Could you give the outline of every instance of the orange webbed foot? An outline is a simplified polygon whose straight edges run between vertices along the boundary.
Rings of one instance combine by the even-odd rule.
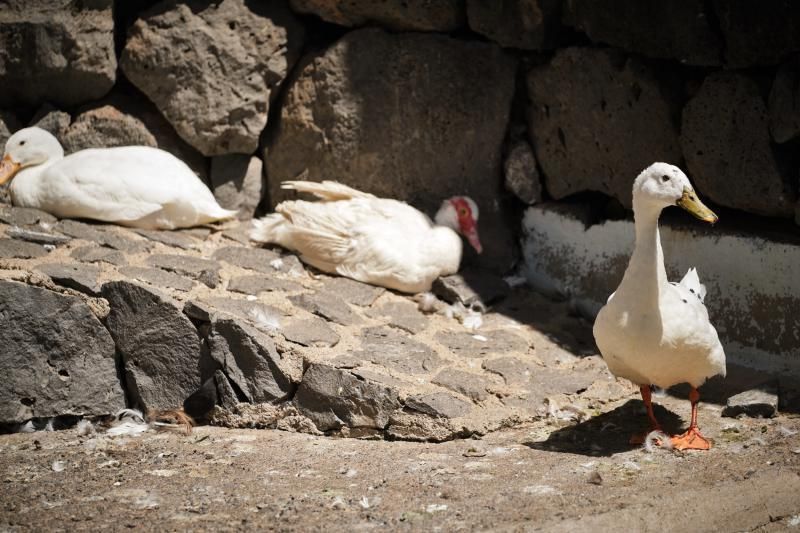
[[[690,427],[685,433],[671,437],[673,448],[679,450],[708,450],[712,447],[710,441],[704,438],[697,427]]]

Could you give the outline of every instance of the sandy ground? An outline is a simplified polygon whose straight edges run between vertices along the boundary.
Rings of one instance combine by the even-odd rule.
[[[482,439],[456,440],[439,444],[339,439],[271,430],[238,430],[199,426],[191,435],[149,432],[139,437],[78,436],[77,430],[0,435],[0,531],[192,530],[264,530],[295,531],[389,529],[393,530],[608,531],[800,531],[800,417],[785,414],[769,420],[721,418],[719,405],[705,404],[700,411],[702,429],[716,444],[710,452],[647,451],[627,445],[627,436],[644,422],[639,400],[626,399],[585,423],[571,424],[550,420],[489,434]],[[662,396],[657,413],[669,426],[688,414],[688,401]]]

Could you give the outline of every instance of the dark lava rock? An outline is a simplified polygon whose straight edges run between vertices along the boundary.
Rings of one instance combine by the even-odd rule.
[[[445,368],[438,373],[430,382],[439,385],[468,397],[474,401],[484,401],[488,396],[487,389],[491,384],[490,380],[476,374],[455,369]]]
[[[48,276],[57,284],[74,289],[87,294],[94,296],[98,295],[100,290],[98,279],[100,272],[100,268],[92,265],[62,264],[60,263],[49,263],[36,266],[36,270],[41,272]]]
[[[201,282],[211,288],[215,288],[218,284],[220,280],[219,273],[220,266],[218,262],[211,260],[190,256],[171,254],[156,254],[148,257],[146,261],[150,265],[169,271],[188,276]]]
[[[416,305],[409,302],[388,302],[377,308],[371,308],[365,313],[369,316],[375,318],[384,317],[387,321],[388,325],[402,329],[410,333],[415,334],[420,332],[426,328],[428,324],[428,318],[419,311]]]
[[[727,0],[711,0],[714,8],[725,43],[726,64],[730,68],[739,68],[777,64],[788,55],[800,49],[800,6],[797,2],[781,0],[767,0],[759,2],[739,2]]]
[[[494,330],[490,331],[482,331],[477,334],[464,331],[446,331],[440,332],[435,335],[436,340],[444,345],[457,355],[473,358],[482,357],[492,354],[503,354],[512,353],[525,355],[529,349],[529,342],[521,337],[505,330]]]
[[[204,382],[199,389],[187,398],[184,402],[183,408],[188,415],[199,421],[204,419],[214,407],[218,405],[226,409],[233,409],[238,402],[238,399],[228,379],[222,370],[216,370],[213,375]]]
[[[200,243],[193,237],[184,232],[172,231],[161,231],[153,230],[133,229],[134,232],[150,240],[170,246],[189,250],[198,248]]]
[[[213,193],[219,205],[226,209],[237,210],[237,219],[242,220],[251,219],[263,195],[262,193],[266,186],[263,170],[263,163],[260,158],[243,154],[226,154],[212,158],[211,162],[210,177]]]
[[[530,99],[528,122],[530,139],[542,171],[546,190],[556,200],[579,192],[596,191],[612,196],[628,207],[632,205],[631,184],[640,171],[655,161],[681,161],[681,153],[675,116],[679,109],[679,100],[659,78],[660,72],[637,58],[625,56],[617,50],[575,47],[558,50],[549,63],[531,69],[527,76],[528,95]]]
[[[98,0],[76,3],[71,0],[10,0],[4,1],[0,23],[0,47],[3,57],[0,63],[0,107],[30,105],[34,106],[46,101],[72,106],[99,98],[111,89],[116,79],[117,62],[114,47],[114,33],[113,0]]]
[[[746,391],[735,395],[728,398],[726,404],[722,412],[722,416],[731,417],[735,417],[741,415],[757,418],[770,418],[777,415],[779,399],[777,392],[772,388],[766,388],[762,389],[755,389]]]
[[[55,226],[54,229],[73,238],[80,239],[95,243],[95,244],[133,254],[149,251],[152,245],[147,241],[133,237],[134,236],[125,229],[117,226],[112,226],[92,225],[68,219],[60,220]],[[125,231],[130,237],[120,235]]]
[[[236,319],[220,318],[212,322],[211,329],[208,340],[211,357],[220,365],[224,373],[238,389],[248,402],[253,403],[282,401],[294,394],[295,386],[291,379],[290,373],[286,370],[274,343],[268,335]]]
[[[43,257],[48,254],[47,250],[39,244],[13,239],[0,238],[0,258],[11,259],[27,259]]]
[[[186,292],[190,291],[194,286],[194,281],[178,274],[155,268],[132,266],[118,268],[119,272],[125,276],[142,281],[161,288],[174,289]]]
[[[508,284],[500,277],[488,272],[471,269],[466,269],[460,273],[439,278],[433,282],[432,292],[437,296],[450,304],[459,302],[468,307],[476,305],[485,310],[487,305],[506,297],[510,291]]]
[[[378,297],[385,292],[384,288],[374,286],[344,277],[329,277],[324,279],[323,284],[326,291],[337,295],[343,299],[348,303],[364,307],[372,305]]]
[[[361,331],[361,350],[353,353],[353,356],[395,370],[409,374],[419,374],[431,372],[444,364],[440,356],[430,347],[405,335],[384,326],[366,328]]]
[[[242,0],[227,0],[223,2],[170,2],[140,13],[136,21],[127,31],[127,38],[120,60],[120,66],[127,79],[148,97],[184,140],[207,156],[235,153],[251,154],[258,148],[260,135],[266,125],[271,103],[276,99],[281,83],[299,57],[303,44],[304,29],[291,12],[285,2],[253,2]]]
[[[529,143],[525,141],[519,141],[509,149],[504,162],[504,184],[506,189],[526,204],[531,205],[538,203],[542,200],[542,180],[536,162],[535,155]]]
[[[466,415],[472,410],[472,406],[467,402],[447,393],[441,392],[418,395],[408,397],[405,401],[406,408],[412,409],[435,417],[454,418]]]
[[[70,255],[73,258],[86,263],[104,262],[118,266],[127,265],[127,258],[122,252],[101,246],[92,245],[88,245],[73,249]]]
[[[27,226],[44,223],[45,224],[53,224],[57,222],[57,218],[46,212],[33,208],[4,206],[0,205],[0,221],[10,225],[23,226]]]
[[[274,251],[262,248],[252,248],[232,246],[219,249],[213,254],[213,258],[219,261],[224,261],[232,265],[251,270],[263,273],[273,273],[277,270],[270,263],[280,258],[280,255]]]
[[[303,290],[303,286],[295,282],[278,278],[261,275],[252,275],[248,276],[241,276],[230,279],[227,289],[231,291],[251,295],[257,295],[262,292],[284,291],[285,292],[295,292]]]
[[[667,2],[656,0],[616,0],[606,3],[594,2],[590,0],[568,0],[565,5],[565,18],[569,24],[586,33],[593,41],[607,44],[624,49],[629,52],[655,58],[675,59],[684,64],[703,66],[716,66],[721,64],[723,42],[715,27],[716,21],[713,12],[709,13],[710,3],[703,0],[679,0]]]
[[[771,146],[767,107],[757,82],[743,74],[735,72],[719,72],[708,75],[699,90],[683,109],[681,142],[688,169],[700,194],[721,205],[762,215],[788,218],[794,216],[797,174],[783,176],[781,166]]]
[[[148,409],[176,408],[201,385],[199,368],[200,344],[197,330],[171,299],[152,290],[126,281],[115,281],[102,285],[102,295],[109,303],[111,309],[106,323],[124,363],[127,386],[133,404]]]
[[[283,315],[279,309],[259,302],[225,297],[212,296],[189,300],[184,307],[184,312],[194,319],[208,322],[217,317],[234,317],[246,320],[256,325],[261,329],[268,329],[272,328],[265,323],[265,319],[276,321]]]
[[[117,376],[114,342],[104,327],[80,298],[14,282],[0,281],[0,372],[0,423],[19,423],[35,417],[49,417],[61,415],[76,415],[85,416],[109,414],[125,407],[125,398]]]
[[[287,325],[280,328],[280,333],[288,340],[304,346],[315,347],[331,347],[337,344],[341,337],[330,327],[326,321],[315,317],[305,319],[299,319],[291,321]]]
[[[31,228],[22,228],[14,226],[6,230],[6,236],[11,238],[39,244],[44,245],[52,245],[54,246],[64,244],[73,240],[69,237],[50,233],[46,231],[41,231]]]
[[[345,326],[360,324],[362,320],[350,307],[346,302],[336,295],[325,291],[321,291],[311,294],[305,294],[290,296],[288,298],[292,303],[297,306],[321,317]]]
[[[293,402],[301,413],[311,419],[320,431],[329,431],[343,427],[384,429],[388,423],[390,414],[401,407],[396,389],[356,378],[350,371],[335,368],[321,363],[312,363],[305,372]]]
[[[792,140],[800,135],[800,61],[795,60],[782,65],[778,71],[774,80],[769,97],[769,113],[770,129],[772,137],[777,143],[783,143]]]
[[[470,28],[504,47],[518,48],[528,50],[536,50],[553,47],[561,22],[561,0],[467,0],[466,5]]]

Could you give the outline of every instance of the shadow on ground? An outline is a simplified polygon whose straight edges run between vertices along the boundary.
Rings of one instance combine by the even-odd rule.
[[[584,422],[556,430],[544,441],[529,441],[522,444],[533,449],[591,456],[609,456],[630,450],[638,446],[628,443],[631,435],[646,430],[648,423],[642,400],[630,400],[624,404],[613,410],[592,418]],[[681,417],[660,405],[654,404],[655,415],[667,433],[676,434],[683,430],[683,423]]]
[[[584,318],[565,301],[555,301],[527,287],[520,287],[511,290],[503,299],[491,305],[491,310],[535,329],[562,348],[579,357],[585,357],[598,354],[592,331],[592,323]],[[728,362],[726,378],[718,376],[709,380],[700,388],[701,402],[725,406],[729,398],[743,392],[757,390],[778,394],[780,399],[779,411],[789,413],[800,413],[800,377],[768,373]],[[494,286],[484,281],[478,282],[480,272],[473,272],[471,276],[464,276],[465,280],[472,289],[482,297],[490,297],[497,294],[484,288]],[[687,383],[669,388],[668,394],[679,399],[687,399],[690,389]],[[482,272],[487,277],[492,277],[488,272]]]

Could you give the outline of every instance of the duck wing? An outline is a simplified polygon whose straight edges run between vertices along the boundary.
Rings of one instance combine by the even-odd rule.
[[[137,220],[157,212],[167,206],[184,204],[199,212],[221,211],[211,192],[184,163],[167,152],[152,147],[119,147],[112,148],[84,150],[68,156],[51,167],[45,173],[42,190],[46,200],[65,216],[78,216],[120,222]]]
[[[314,182],[310,181],[294,180],[296,181],[282,181],[281,188],[289,190],[295,190],[299,192],[310,193],[325,201],[347,200],[357,198],[376,198],[374,195],[357,190],[337,182],[333,181]]]
[[[425,251],[425,243],[430,241],[432,233],[438,231],[424,214],[403,202],[372,197],[361,197],[347,200],[310,202],[300,200],[283,202],[276,207],[276,212],[254,223],[254,228],[250,235],[254,240],[275,243],[299,253],[302,260],[324,271],[408,292],[416,292],[429,284],[427,279],[437,276],[441,268]]]

